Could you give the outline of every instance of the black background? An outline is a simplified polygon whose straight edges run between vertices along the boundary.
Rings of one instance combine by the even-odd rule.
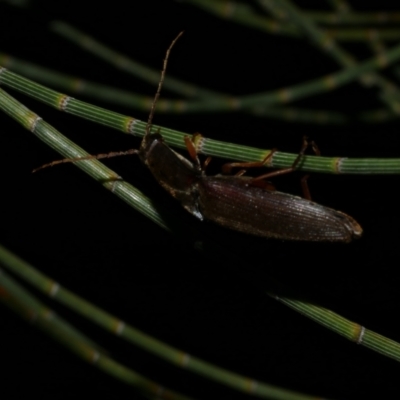
[[[364,238],[349,245],[294,243],[253,238],[196,221],[162,190],[134,156],[110,160],[106,163],[127,180],[161,203],[199,233],[197,238],[169,235],[72,166],[63,166],[32,175],[31,169],[60,157],[6,115],[1,115],[1,243],[66,287],[157,338],[208,361],[253,378],[293,390],[331,398],[360,398],[392,395],[397,389],[398,363],[349,342],[269,298],[265,292],[279,282],[290,288],[283,292],[319,303],[346,317],[399,342],[398,310],[398,224],[400,217],[397,196],[398,176],[335,176],[314,174],[309,181],[314,200],[352,215],[364,228]],[[0,3],[2,51],[64,72],[152,96],[156,88],[117,70],[49,31],[48,23],[59,18],[81,29],[116,50],[159,70],[167,47],[179,31],[186,30],[171,54],[168,74],[216,90],[241,95],[287,86],[339,70],[338,66],[307,41],[268,35],[213,17],[191,6],[176,1],[150,1],[140,2],[119,2],[99,4],[90,9],[78,1],[33,1],[31,9],[16,9]],[[325,156],[370,157],[398,157],[398,121],[374,125],[357,124],[330,126],[287,123],[236,113],[167,116],[156,112],[154,123],[190,133],[200,132],[206,136],[261,147],[297,152],[304,134],[314,139]],[[120,394],[130,389],[83,362],[3,307],[0,308],[2,385],[18,394],[39,393],[45,398],[61,393]],[[55,309],[94,337],[111,355],[139,372],[196,398],[245,398],[177,368],[111,337],[56,304]],[[22,102],[92,154],[140,146],[139,140],[62,113],[12,92]],[[366,89],[355,83],[334,92],[298,102],[295,106],[341,111],[351,115],[363,110],[381,107],[374,88]],[[275,181],[280,190],[299,194],[298,175]],[[193,249],[195,240],[218,244],[224,251],[199,252]],[[145,120],[147,113],[99,103],[107,108]],[[366,46],[354,44],[346,47],[362,58],[370,57]],[[220,161],[214,159],[209,173],[217,173]],[[364,2],[353,2],[355,8],[365,8]],[[161,96],[174,97],[165,90]]]

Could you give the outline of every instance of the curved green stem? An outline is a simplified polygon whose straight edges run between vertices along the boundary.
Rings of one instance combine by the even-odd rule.
[[[108,356],[98,346],[85,336],[78,330],[68,323],[26,290],[3,271],[0,268],[0,301],[30,323],[33,323],[47,334],[70,350],[84,361],[92,365],[123,382],[134,386],[147,395],[154,396],[161,398],[179,400],[188,400],[192,399],[188,397],[164,387],[153,381],[124,366]],[[0,261],[4,261],[3,252]],[[0,251],[4,250],[0,245]]]
[[[314,400],[314,397],[279,388],[230,371],[207,362],[162,342],[150,336],[99,308],[68,290],[10,252],[0,245],[0,263],[42,292],[56,300],[115,335],[122,337],[126,340],[160,357],[170,363],[242,392],[262,398],[289,400]],[[0,274],[0,287],[4,276]],[[42,313],[46,314],[47,307]]]
[[[131,117],[116,113],[107,110],[75,99],[42,86],[8,71],[0,68],[0,83],[7,85],[60,110],[113,128],[123,132],[142,137],[145,132],[146,123]],[[343,157],[327,157],[305,156],[298,166],[299,170],[314,172],[318,172],[338,174],[400,174],[400,159],[376,159],[372,158],[360,159],[351,159]],[[197,136],[196,145],[197,151],[203,154],[241,161],[263,161],[272,150],[266,149],[261,149],[218,141]],[[22,106],[20,111],[17,101],[1,90],[0,103],[0,109],[12,114],[26,127],[30,127],[32,123],[32,118],[38,118]],[[185,148],[184,137],[188,134],[171,129],[154,125],[152,129],[159,130],[170,145]],[[290,167],[298,155],[281,152],[275,152],[268,165],[269,167],[280,168]],[[59,140],[49,133],[50,139],[46,139],[48,125],[43,125],[39,118],[36,130],[42,139],[48,143],[54,140],[57,144]],[[64,157],[71,158],[83,156],[78,152],[72,151],[69,156],[62,153]],[[66,145],[61,145],[59,149],[64,149]],[[86,165],[84,161],[78,164]],[[112,176],[115,182],[115,175]]]

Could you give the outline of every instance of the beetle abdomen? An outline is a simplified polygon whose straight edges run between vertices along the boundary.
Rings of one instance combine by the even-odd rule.
[[[218,176],[214,177],[204,177],[198,182],[199,204],[199,210],[204,217],[228,228],[246,233],[264,237],[292,240],[313,241],[348,242],[361,236],[362,228],[353,218],[343,213],[293,195],[276,191],[272,191],[251,185],[251,178],[227,176]]]

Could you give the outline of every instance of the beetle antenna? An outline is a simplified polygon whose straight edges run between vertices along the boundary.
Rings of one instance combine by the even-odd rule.
[[[152,121],[154,114],[157,102],[159,98],[162,87],[164,81],[169,57],[171,50],[177,41],[182,35],[185,31],[181,31],[175,38],[171,43],[169,47],[166,52],[166,54],[163,63],[163,68],[162,68],[160,80],[158,86],[154,99],[152,103],[148,120],[145,131],[145,138],[150,134],[152,123]]]
[[[126,151],[113,152],[102,154],[83,156],[85,157],[67,158],[50,162],[39,167],[33,170],[32,173],[34,173],[40,170],[57,165],[65,163],[71,163],[79,161],[109,158],[126,155],[138,154],[139,150],[135,149],[131,149]],[[157,101],[159,97],[166,73],[166,69],[170,52],[172,48],[183,33],[182,30],[171,43],[167,51],[164,59],[163,66],[161,73],[161,77],[158,86],[154,99],[152,103],[149,116],[148,121],[146,125],[144,138],[143,138],[141,147],[145,145],[146,139],[150,133],[152,121],[154,114]]]

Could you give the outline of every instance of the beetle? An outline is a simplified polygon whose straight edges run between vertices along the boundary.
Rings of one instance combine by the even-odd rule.
[[[169,147],[159,132],[151,134],[151,126],[156,104],[160,94],[165,75],[169,54],[173,46],[183,32],[181,32],[173,41],[167,50],[157,91],[151,107],[145,134],[139,148],[126,151],[74,159],[67,159],[47,164],[42,168],[64,162],[73,162],[93,158],[104,158],[118,155],[137,154],[143,163],[151,172],[160,185],[171,195],[178,200],[185,209],[200,220],[209,220],[228,228],[248,234],[274,239],[323,242],[342,242],[347,243],[362,236],[362,228],[353,218],[342,212],[324,206],[307,199],[274,190],[260,179],[293,171],[300,160],[307,145],[303,147],[291,168],[274,172],[257,178],[240,175],[225,175],[207,176],[199,161],[193,144],[189,138],[185,138],[186,146],[193,161],[187,159]],[[272,153],[262,163],[228,164],[228,169],[232,166],[237,166],[257,164],[257,166],[264,164]]]
[[[200,220],[209,220],[228,228],[249,234],[270,238],[289,240],[340,242],[347,243],[362,236],[362,228],[353,218],[342,212],[324,206],[304,198],[270,189],[260,183],[257,179],[247,176],[229,176],[223,175],[207,176],[204,171],[197,162],[193,163],[171,149],[164,141],[159,132],[147,136],[139,151],[139,156],[161,186],[180,202],[185,209]],[[192,152],[190,143],[186,140],[190,153]],[[299,160],[302,154],[295,160],[295,164]]]

